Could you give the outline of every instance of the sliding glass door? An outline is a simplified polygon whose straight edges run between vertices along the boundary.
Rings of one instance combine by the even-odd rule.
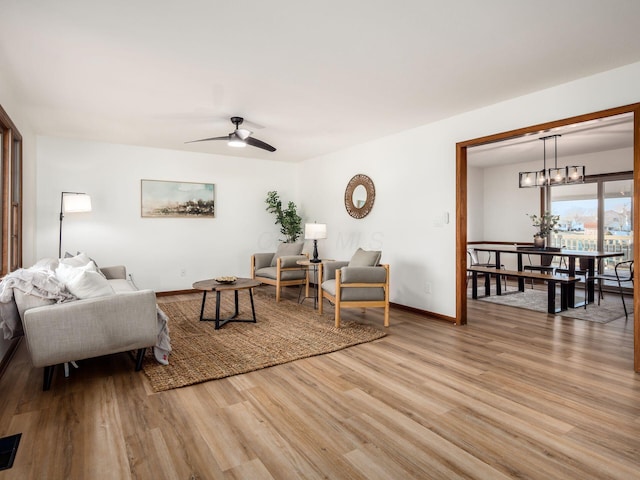
[[[560,227],[558,232],[552,235],[552,245],[578,251],[599,251],[621,252],[621,257],[605,259],[599,267],[601,272],[613,274],[614,265],[622,260],[632,260],[633,234],[633,182],[632,173],[625,174],[605,175],[590,179],[583,184],[551,187],[551,204],[553,213],[560,216]]]

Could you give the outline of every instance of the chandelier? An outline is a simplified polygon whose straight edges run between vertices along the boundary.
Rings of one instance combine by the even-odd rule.
[[[539,171],[519,172],[519,188],[540,187],[569,184],[583,183],[585,176],[585,166],[572,166],[558,167],[557,162],[557,140],[562,135],[556,134],[539,138],[543,141],[543,169]],[[546,169],[546,154],[547,150],[546,143],[550,139],[554,139],[554,168]]]

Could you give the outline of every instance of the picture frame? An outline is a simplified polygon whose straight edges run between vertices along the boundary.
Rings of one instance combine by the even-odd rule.
[[[141,217],[146,218],[215,218],[215,184],[206,183],[187,182],[141,179]]]

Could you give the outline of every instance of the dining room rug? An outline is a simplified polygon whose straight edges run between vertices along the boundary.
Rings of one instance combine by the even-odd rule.
[[[155,361],[152,352],[148,352],[143,363],[143,369],[154,391],[158,392],[248,372],[334,351],[382,338],[387,334],[378,328],[353,322],[341,322],[341,328],[335,328],[333,313],[318,314],[310,302],[301,303],[284,299],[277,303],[273,294],[256,290],[254,296],[257,323],[229,323],[215,331],[215,322],[199,321],[201,300],[178,301],[159,305],[169,318],[169,325],[172,349],[168,365],[164,366]],[[240,318],[251,318],[251,311],[248,292],[240,291]],[[233,295],[222,293],[221,319],[233,314]],[[205,318],[213,318],[215,314],[215,294],[207,297]]]
[[[621,298],[617,295],[611,295],[604,298],[598,306],[597,300],[593,303],[588,304],[586,310],[584,307],[570,308],[557,314],[566,317],[600,323],[606,323],[620,318],[624,318],[624,311]],[[516,289],[499,296],[494,294],[487,297],[480,297],[479,300],[486,302],[528,309],[537,311],[547,313],[547,291],[534,289],[526,288],[524,292],[518,292]],[[633,308],[631,298],[626,303],[630,317],[632,316]],[[558,292],[556,299],[556,304],[559,305],[560,297]],[[577,301],[582,301],[582,298],[577,298]]]

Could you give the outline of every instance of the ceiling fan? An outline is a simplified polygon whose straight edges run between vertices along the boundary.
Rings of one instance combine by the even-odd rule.
[[[252,132],[246,129],[240,128],[238,127],[243,123],[244,118],[235,116],[230,118],[231,122],[235,125],[235,130],[227,135],[225,136],[209,138],[186,142],[184,143],[192,143],[205,141],[226,140],[231,147],[244,147],[248,145],[263,149],[272,152],[276,151],[276,148],[266,143],[251,136]]]

